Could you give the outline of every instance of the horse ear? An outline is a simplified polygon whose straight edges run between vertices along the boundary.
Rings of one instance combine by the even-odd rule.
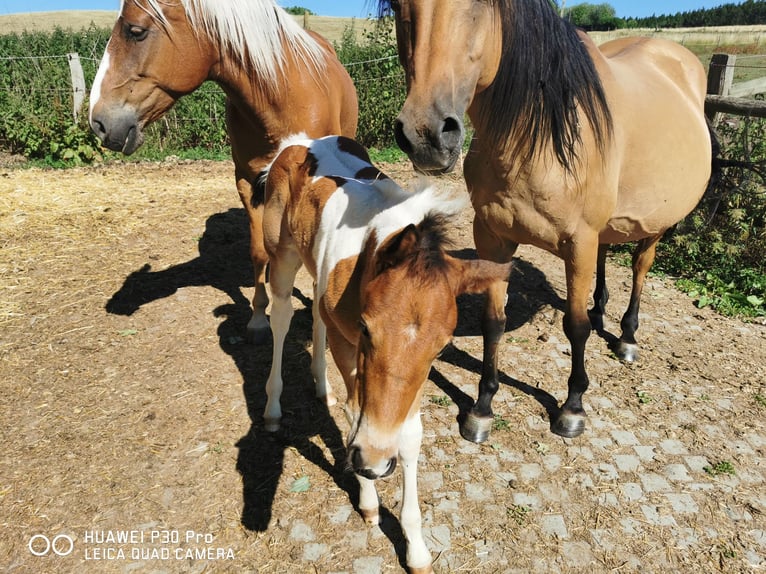
[[[409,256],[417,247],[420,237],[419,229],[413,224],[409,225],[389,239],[377,252],[375,269],[377,275],[389,268],[396,266]]]
[[[455,296],[465,293],[483,293],[494,283],[501,281],[508,281],[509,276],[512,268],[512,263],[497,263],[485,260],[462,260],[453,258],[453,265],[455,266],[457,278]]]

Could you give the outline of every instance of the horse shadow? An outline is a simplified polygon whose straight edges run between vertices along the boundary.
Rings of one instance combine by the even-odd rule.
[[[246,215],[242,208],[232,208],[225,212],[213,214],[207,219],[204,233],[199,240],[199,255],[189,261],[155,272],[148,263],[127,276],[119,290],[112,295],[105,306],[107,313],[130,316],[148,303],[171,296],[185,287],[210,286],[226,294],[231,301],[212,310],[216,317],[223,318],[218,328],[219,346],[229,355],[241,374],[245,401],[251,423],[250,430],[235,443],[239,450],[236,466],[242,480],[243,498],[242,525],[249,530],[260,532],[267,530],[272,520],[274,502],[283,472],[286,450],[295,449],[304,458],[328,474],[340,489],[346,492],[352,505],[358,510],[359,492],[358,481],[346,467],[344,438],[327,406],[315,398],[308,349],[312,335],[311,300],[295,288],[293,294],[305,307],[295,312],[284,348],[286,358],[283,374],[285,385],[281,400],[283,412],[282,428],[276,433],[265,431],[262,414],[266,403],[265,384],[269,375],[273,350],[271,342],[256,346],[247,343],[244,334],[251,315],[250,302],[241,289],[253,286],[252,265],[249,254],[249,236]],[[380,528],[393,544],[402,567],[406,561],[406,543],[399,522],[390,511],[382,507]],[[321,441],[330,453],[329,458],[316,442]]]
[[[529,322],[545,308],[552,308],[564,312],[566,302],[554,289],[543,272],[532,264],[520,258],[514,258],[507,293],[505,333],[511,332]],[[458,299],[458,322],[454,335],[458,337],[481,336],[481,320],[486,296],[479,294],[463,294]],[[550,420],[556,420],[560,412],[557,400],[550,393],[510,376],[501,369],[497,369],[500,384],[512,387],[536,400],[546,411]],[[458,421],[462,420],[476,401],[448,380],[436,367],[432,367],[428,378],[458,406]],[[451,344],[439,355],[439,360],[477,375],[477,384],[482,371],[482,358],[477,358]],[[463,259],[472,259],[477,257],[475,249],[464,249],[450,254]]]

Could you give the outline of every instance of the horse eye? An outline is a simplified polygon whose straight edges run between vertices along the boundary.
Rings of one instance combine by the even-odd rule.
[[[368,327],[365,321],[364,320],[360,320],[359,322],[359,326],[361,333],[362,337],[369,338],[370,335]]]
[[[143,40],[147,37],[148,33],[148,29],[135,25],[129,25],[127,28],[127,34],[130,40],[136,41],[138,42]]]

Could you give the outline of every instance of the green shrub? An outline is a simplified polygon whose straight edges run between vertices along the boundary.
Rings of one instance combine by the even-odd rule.
[[[388,19],[384,19],[366,32],[361,43],[357,41],[353,28],[347,28],[340,43],[335,46],[339,58],[346,66],[356,86],[359,103],[359,124],[356,137],[364,146],[372,148],[387,148],[395,145],[393,134],[393,124],[404,102],[406,94],[405,77],[398,60],[392,22]]]

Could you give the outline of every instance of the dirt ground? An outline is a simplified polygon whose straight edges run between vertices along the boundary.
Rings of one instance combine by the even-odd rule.
[[[399,471],[379,484],[384,522],[369,529],[355,510],[356,480],[343,470],[346,423],[340,405],[327,409],[313,400],[310,367],[310,278],[301,271],[294,301],[297,310],[286,347],[285,429],[273,436],[263,431],[264,386],[270,363],[270,345],[257,349],[244,340],[252,287],[244,213],[237,201],[230,163],[168,163],[120,164],[64,171],[0,168],[0,436],[0,571],[18,573],[147,572],[342,572],[366,574],[403,571],[404,545],[398,519],[402,483]],[[520,249],[509,291],[509,322],[500,360],[504,383],[494,403],[498,421],[488,442],[478,446],[460,439],[455,418],[475,396],[481,357],[477,297],[463,298],[454,344],[434,364],[423,401],[424,438],[419,488],[426,538],[438,572],[757,572],[766,567],[766,327],[701,311],[666,278],[649,278],[642,306],[639,362],[623,365],[609,352],[606,337],[592,335],[586,357],[592,384],[584,401],[590,417],[586,434],[568,441],[549,433],[549,411],[566,396],[569,350],[561,328],[564,282],[561,262],[530,247]],[[612,295],[605,328],[616,336],[628,295],[629,269],[610,263],[607,274]],[[470,213],[456,222],[455,237],[460,249],[471,255]],[[406,181],[410,169],[404,164],[385,167],[394,178]],[[331,372],[335,390],[344,395],[337,372]],[[440,184],[460,186],[455,176]]]

